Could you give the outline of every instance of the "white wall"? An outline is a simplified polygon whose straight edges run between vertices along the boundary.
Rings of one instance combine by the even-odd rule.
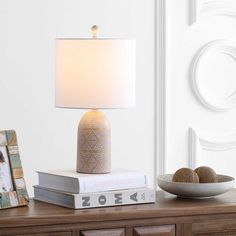
[[[0,130],[7,129],[13,129],[17,130],[21,157],[28,189],[32,197],[32,185],[37,184],[36,170],[43,169],[68,168],[75,166],[76,156],[76,137],[78,121],[84,112],[83,110],[77,110],[55,109],[54,104],[54,46],[56,37],[88,37],[90,25],[97,24],[102,28],[100,35],[106,37],[131,37],[137,39],[137,105],[135,109],[105,111],[112,125],[112,166],[117,166],[148,171],[153,182],[154,172],[154,68],[154,0],[44,0],[0,0],[0,105],[1,109],[0,122]]]

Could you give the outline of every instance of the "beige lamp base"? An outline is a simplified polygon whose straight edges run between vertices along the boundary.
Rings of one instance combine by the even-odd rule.
[[[111,170],[111,163],[110,159],[111,154],[110,141],[110,126],[109,122],[103,113],[99,111],[95,110],[91,110],[86,113],[82,118],[79,124],[78,131],[78,135],[77,158],[77,172],[94,174],[97,173],[109,173]]]

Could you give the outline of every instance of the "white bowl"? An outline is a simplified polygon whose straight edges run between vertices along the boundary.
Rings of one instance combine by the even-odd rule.
[[[172,180],[173,174],[165,174],[167,175],[162,175],[157,178],[157,180],[159,187],[165,191],[178,196],[180,197],[189,198],[207,198],[219,195],[228,191],[234,187],[234,178],[229,176],[223,175],[217,175],[218,181],[219,182],[213,183],[192,183],[172,182]]]

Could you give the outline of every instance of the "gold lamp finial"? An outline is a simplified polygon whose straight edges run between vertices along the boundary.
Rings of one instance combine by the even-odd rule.
[[[91,28],[92,38],[97,38],[98,30],[99,32],[99,27],[97,25],[93,25]]]

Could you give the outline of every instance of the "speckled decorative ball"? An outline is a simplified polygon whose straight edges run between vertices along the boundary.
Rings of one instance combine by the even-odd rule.
[[[173,182],[177,182],[194,183],[199,183],[199,178],[196,172],[189,168],[180,168],[182,169],[177,170],[173,176],[172,180]]]
[[[199,182],[202,183],[213,183],[217,182],[217,175],[215,171],[211,168],[207,166],[202,166],[200,167],[199,167],[194,170],[197,174],[199,177]]]

